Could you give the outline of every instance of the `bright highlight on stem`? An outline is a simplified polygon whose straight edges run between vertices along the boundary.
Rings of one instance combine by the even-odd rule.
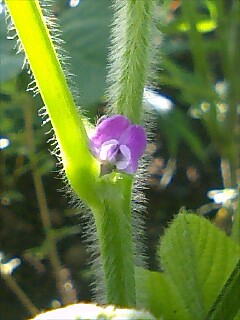
[[[63,72],[47,28],[42,15],[40,6],[38,1],[34,0],[18,1],[20,0],[7,0],[6,2],[29,63],[52,124],[60,150],[64,169],[69,180],[76,193],[85,201],[95,206],[96,197],[94,198],[90,195],[95,188],[95,180],[98,175],[99,167],[97,163],[89,151],[88,146],[88,138],[83,123],[75,105],[73,98],[69,89]],[[81,180],[85,181],[85,187],[81,187]]]

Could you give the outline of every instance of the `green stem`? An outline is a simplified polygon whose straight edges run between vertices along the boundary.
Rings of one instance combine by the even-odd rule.
[[[76,193],[86,202],[92,206],[97,206],[100,200],[96,195],[96,180],[99,175],[99,166],[97,162],[91,154],[88,145],[88,138],[84,126],[83,121],[78,112],[68,86],[58,58],[52,42],[42,14],[38,0],[27,0],[23,1],[15,0],[6,0],[7,5],[32,71],[37,85],[43,99],[52,124],[61,154],[62,163],[68,179]]]
[[[135,292],[134,261],[133,245],[131,219],[131,196],[132,178],[129,176],[114,173],[106,180],[102,180],[102,194],[104,210],[104,214],[101,212],[95,212],[95,219],[103,267],[104,277],[104,283],[106,291],[106,302],[109,303],[121,306],[135,306],[136,301]]]
[[[141,123],[143,87],[146,81],[146,73],[148,65],[148,60],[149,42],[151,22],[151,15],[153,0],[143,0],[139,1],[131,0],[115,0],[115,14],[114,27],[112,33],[112,45],[110,55],[110,59],[111,65],[108,78],[110,85],[108,92],[109,98],[109,103],[114,113],[125,115],[135,123]]]

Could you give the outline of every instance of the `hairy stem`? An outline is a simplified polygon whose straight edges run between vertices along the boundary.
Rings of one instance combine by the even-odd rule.
[[[99,166],[97,162],[91,154],[88,145],[88,139],[82,119],[78,112],[71,94],[48,30],[42,14],[38,0],[28,0],[24,1],[14,0],[6,0],[6,3],[17,31],[38,87],[44,102],[53,127],[60,151],[63,166],[69,181],[76,193],[86,202],[92,206],[97,206],[99,202],[96,191],[93,197],[93,192],[96,188],[96,179],[99,175]],[[80,182],[84,180],[84,185]]]
[[[131,218],[131,196],[132,178],[129,176],[113,173],[107,180],[103,179],[102,182],[102,187],[103,209],[99,212],[95,212],[95,219],[96,223],[103,268],[104,285],[106,290],[106,302],[109,303],[121,306],[135,306],[136,301],[135,292],[134,259]]]
[[[110,67],[108,79],[110,85],[108,90],[109,102],[113,113],[125,115],[135,123],[141,123],[142,107],[142,99],[144,86],[146,79],[146,73],[148,65],[148,56],[151,21],[151,15],[153,0],[143,0],[139,1],[131,0],[115,0],[114,9],[115,7],[115,17],[112,34],[112,43],[110,55]]]

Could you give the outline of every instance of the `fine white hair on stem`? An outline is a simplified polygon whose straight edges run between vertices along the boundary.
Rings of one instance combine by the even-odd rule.
[[[153,140],[153,130],[154,124],[152,112],[142,112],[142,102],[143,88],[147,81],[147,75],[151,66],[149,62],[152,50],[152,46],[151,42],[153,25],[152,20],[153,5],[152,0],[138,2],[136,7],[133,2],[125,0],[114,0],[113,3],[114,14],[112,26],[111,41],[109,56],[108,74],[107,79],[108,87],[107,91],[108,103],[108,112],[111,114],[123,114],[131,119],[132,121],[141,123],[143,118],[149,142]],[[138,266],[143,266],[146,264],[145,235],[145,226],[144,215],[146,211],[146,202],[144,194],[144,190],[147,186],[148,174],[148,166],[149,160],[146,155],[140,162],[139,168],[134,178],[134,182],[132,194],[132,225],[134,242],[135,262]],[[140,11],[135,13],[135,9]]]

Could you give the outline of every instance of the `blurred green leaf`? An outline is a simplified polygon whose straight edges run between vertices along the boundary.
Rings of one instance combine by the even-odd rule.
[[[2,203],[6,203],[8,204],[12,202],[21,202],[26,199],[25,198],[23,195],[23,194],[16,190],[11,190],[7,191],[3,191],[2,194],[0,191],[0,195],[1,201]]]
[[[175,108],[168,114],[158,118],[160,122],[168,141],[167,145],[171,156],[175,157],[178,151],[179,147],[182,142],[185,142],[196,156],[203,161],[206,160],[206,155],[207,157],[206,151],[202,143],[190,122],[190,119],[179,109]]]
[[[71,69],[77,77],[75,80],[81,95],[80,101],[84,106],[94,104],[101,101],[105,90],[105,83],[107,59],[107,50],[109,43],[109,29],[112,16],[110,0],[93,0],[89,1],[83,0],[77,7],[66,10],[59,18],[64,40],[66,41],[66,48],[71,58],[70,63],[72,67]]]
[[[3,83],[12,79],[16,77],[21,71],[23,63],[24,58],[23,54],[20,54],[16,55],[16,53],[13,49],[14,45],[14,40],[11,40],[13,41],[7,39],[7,29],[4,13],[0,14],[0,59],[1,63],[0,68],[0,83]]]
[[[166,57],[162,57],[162,63],[164,70],[165,68],[165,73],[159,75],[159,79],[160,83],[164,84],[169,85],[180,90],[183,101],[191,103],[199,103],[199,101],[204,100],[213,101],[218,98],[218,97],[213,87],[209,87],[206,82],[201,81],[201,79],[195,74],[194,74],[173,62],[170,58]]]

